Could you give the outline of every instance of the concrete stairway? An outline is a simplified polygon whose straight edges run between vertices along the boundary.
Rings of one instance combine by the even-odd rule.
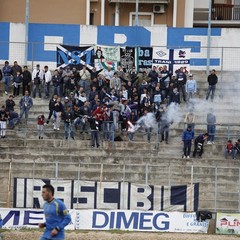
[[[198,82],[199,96],[200,100],[195,103],[196,123],[196,135],[206,130],[206,115],[209,108],[214,108],[218,124],[215,145],[205,145],[205,151],[202,159],[182,159],[182,149],[181,134],[184,126],[183,121],[184,114],[188,111],[186,104],[180,104],[179,116],[181,116],[181,120],[171,125],[169,144],[157,143],[155,134],[152,134],[151,144],[147,144],[147,137],[144,131],[136,133],[134,142],[128,142],[127,135],[121,134],[123,141],[114,143],[101,141],[101,146],[98,150],[90,148],[90,135],[77,132],[74,141],[65,141],[63,128],[58,132],[53,132],[51,124],[46,126],[45,136],[43,140],[37,139],[36,124],[37,115],[43,114],[48,115],[48,100],[34,98],[34,106],[31,110],[26,132],[23,124],[12,130],[7,129],[7,139],[0,139],[0,151],[1,155],[0,168],[0,180],[4,186],[0,190],[0,206],[5,206],[10,162],[11,160],[11,177],[42,178],[53,178],[57,176],[62,179],[77,179],[79,168],[81,179],[89,180],[120,181],[128,181],[138,183],[169,185],[190,184],[191,181],[200,183],[200,208],[214,210],[219,209],[233,211],[238,211],[239,203],[239,188],[237,184],[240,180],[239,174],[240,170],[240,161],[229,159],[225,160],[223,156],[228,130],[228,124],[235,124],[230,128],[234,139],[238,139],[240,114],[238,110],[239,102],[237,94],[238,88],[235,78],[220,82],[213,102],[204,100],[207,88],[206,77],[203,73],[194,73]],[[6,101],[5,96],[0,99],[2,104]],[[14,100],[18,106],[19,98]],[[13,181],[11,181],[11,190],[13,190]],[[11,203],[14,197],[11,196]]]

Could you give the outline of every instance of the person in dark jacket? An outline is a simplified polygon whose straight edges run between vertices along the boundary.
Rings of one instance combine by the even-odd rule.
[[[73,129],[72,125],[74,118],[74,113],[72,111],[71,107],[69,106],[65,109],[67,110],[63,112],[62,118],[64,122],[65,136],[66,141],[70,136],[73,140],[74,138]]]
[[[13,78],[13,95],[15,96],[19,96],[20,87],[22,83],[22,77],[20,73],[21,72],[17,72],[15,76]]]
[[[96,120],[96,116],[94,116],[88,119],[88,121],[90,126],[91,132],[92,147],[95,147],[95,142],[96,144],[97,149],[100,145],[99,144],[99,123],[97,119]]]
[[[186,94],[185,89],[186,89],[185,87],[187,79],[186,75],[183,70],[185,69],[182,67],[177,71],[176,75],[177,73],[176,77],[178,85],[178,88],[179,94],[181,90],[182,92],[182,97],[185,102],[186,100]]]
[[[204,143],[206,139],[207,141],[209,134],[207,133],[203,133],[205,134],[201,134],[195,139],[194,144],[194,148],[193,157],[195,157],[197,152],[198,149],[199,151],[199,155],[200,159],[202,156]]]
[[[26,89],[29,93],[29,95],[31,94],[30,90],[30,86],[32,79],[32,77],[30,71],[29,71],[27,66],[24,66],[24,70],[22,76],[22,91],[24,96]]]
[[[182,140],[184,144],[184,153],[183,158],[186,158],[187,155],[187,158],[190,158],[190,154],[191,150],[192,141],[194,138],[194,131],[191,126],[190,124],[187,128],[187,129],[184,130],[182,134]]]
[[[12,74],[12,71],[11,66],[10,66],[8,61],[5,61],[5,64],[2,70],[3,75],[4,89],[6,95],[8,94],[9,86],[10,79]]]
[[[13,99],[13,95],[9,95],[9,97],[6,101],[6,109],[8,109],[10,111],[14,111],[15,101]]]
[[[215,69],[214,68],[211,72],[211,73],[208,77],[208,84],[209,84],[207,93],[206,98],[207,101],[211,92],[212,92],[211,96],[211,100],[213,101],[216,88],[216,85],[218,81],[218,77],[217,77]]]
[[[236,157],[237,153],[239,153],[240,155],[240,139],[238,139],[236,143],[235,142],[233,149],[234,155],[233,159],[234,158],[235,161]]]

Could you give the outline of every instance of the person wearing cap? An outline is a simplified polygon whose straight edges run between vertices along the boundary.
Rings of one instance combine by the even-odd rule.
[[[9,86],[9,84],[11,76],[12,70],[10,65],[9,67],[9,62],[7,61],[5,61],[5,64],[2,70],[3,75],[4,89],[6,95],[8,94]]]
[[[187,127],[188,128],[184,130],[182,134],[182,139],[184,146],[183,150],[184,152],[183,158],[190,158],[190,154],[191,150],[192,141],[194,138],[194,131],[191,126],[192,125],[188,125]]]
[[[188,101],[192,98],[193,98],[197,91],[197,85],[196,80],[193,79],[193,74],[189,74],[189,78],[186,83],[186,87],[187,101]]]
[[[43,80],[43,76],[44,74],[42,70],[41,71],[40,66],[41,65],[37,64],[35,69],[33,70],[32,74],[33,90],[33,98],[37,97],[36,96],[37,91],[40,99],[42,97],[41,94],[41,84]]]
[[[218,77],[217,77],[215,69],[214,68],[211,72],[211,74],[209,75],[207,80],[209,85],[208,88],[206,98],[207,101],[210,95],[211,92],[211,100],[213,101],[216,88],[216,85],[218,81]]]

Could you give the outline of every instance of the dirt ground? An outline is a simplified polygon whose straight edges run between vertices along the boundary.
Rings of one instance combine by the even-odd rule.
[[[238,236],[228,235],[220,235],[198,234],[193,234],[171,233],[149,233],[143,232],[139,233],[135,232],[115,232],[93,231],[81,231],[77,232],[67,232],[65,240],[137,240],[166,240],[203,240],[201,239],[208,240],[229,240],[240,239]],[[41,231],[23,231],[14,230],[10,231],[2,232],[3,240],[38,240],[41,235]]]

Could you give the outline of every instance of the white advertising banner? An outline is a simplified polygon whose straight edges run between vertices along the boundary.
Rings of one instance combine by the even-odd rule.
[[[218,212],[216,216],[216,233],[219,234],[233,234],[240,235],[240,213],[230,213]]]
[[[38,224],[40,223],[44,223],[45,222],[45,218],[43,212],[43,210],[37,209],[16,209],[14,208],[10,209],[6,208],[0,208],[0,214],[3,222],[2,223],[2,227],[8,229],[29,228],[38,228]],[[76,211],[72,209],[69,212],[71,216],[72,221],[71,222],[65,229],[72,230],[76,229],[75,228]]]
[[[190,213],[176,212],[169,212],[147,211],[130,211],[128,210],[124,211],[118,210],[114,211],[110,211],[86,210],[76,210],[76,224],[75,228],[81,230],[87,229],[88,230],[108,230],[115,229],[133,231],[139,231],[162,232],[178,232],[201,233],[207,233],[209,221],[198,222],[196,219],[196,215],[194,212]]]

